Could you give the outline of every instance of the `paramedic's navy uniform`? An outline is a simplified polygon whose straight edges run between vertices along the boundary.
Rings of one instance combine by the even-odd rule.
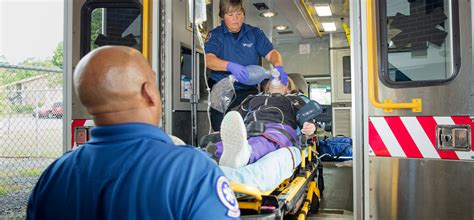
[[[251,65],[257,65],[260,63],[261,57],[265,57],[273,48],[272,44],[261,29],[244,23],[239,33],[233,33],[228,30],[223,22],[219,27],[217,27],[208,33],[205,45],[205,52],[214,54],[219,58],[224,60],[233,62],[244,66]],[[241,103],[248,95],[258,93],[256,86],[248,86],[237,82],[235,85],[237,96],[228,109],[230,109]],[[212,71],[209,82],[210,87],[217,82],[232,73],[225,71]],[[219,130],[221,117],[218,124],[213,121],[212,128]],[[216,113],[215,110],[210,114],[215,113],[212,117],[216,117]]]
[[[237,38],[230,32],[224,24],[222,24],[218,27],[212,30],[208,35],[205,45],[205,49],[206,53],[211,53],[224,60],[233,62],[244,66],[251,65],[256,65],[260,63],[261,57],[265,57],[273,48],[273,46],[262,30],[258,28],[244,23],[242,26]],[[231,73],[230,72],[224,71],[212,71],[210,79],[217,82]],[[247,90],[252,88],[255,86],[248,86],[238,83],[237,83],[236,88],[242,90]]]
[[[127,124],[97,127],[92,129],[92,139],[84,145],[64,155],[47,168],[40,178],[30,197],[28,206],[27,219],[182,219],[225,219],[231,217],[238,217],[240,212],[237,203],[228,183],[217,165],[201,152],[191,147],[174,145],[167,134],[157,127],[149,124],[131,123]]]

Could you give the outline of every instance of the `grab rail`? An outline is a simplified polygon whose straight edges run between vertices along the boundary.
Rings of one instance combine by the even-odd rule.
[[[384,103],[380,103],[378,95],[378,74],[377,49],[377,44],[375,22],[375,18],[374,14],[375,6],[374,0],[367,0],[367,26],[368,62],[368,84],[369,100],[372,105],[377,108],[382,108],[386,112],[392,112],[393,109],[412,109],[413,112],[422,112],[422,99],[412,99],[412,103],[393,103],[390,99],[382,101]]]
[[[320,30],[319,29],[319,25],[317,21],[312,16],[314,12],[312,7],[308,7],[305,2],[305,0],[300,0],[300,3],[301,5],[304,9],[307,15],[311,21],[316,30],[317,34],[320,38],[322,38],[322,34]]]
[[[150,62],[151,62],[149,54],[149,47],[150,49],[149,40],[149,21],[150,17],[149,15],[149,11],[151,8],[151,1],[149,0],[143,0],[143,16],[142,20],[143,20],[142,26],[143,24],[142,31],[142,53],[145,58]]]

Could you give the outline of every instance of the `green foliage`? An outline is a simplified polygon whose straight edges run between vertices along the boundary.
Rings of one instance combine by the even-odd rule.
[[[57,46],[55,50],[54,51],[53,57],[51,59],[51,63],[57,67],[61,69],[63,68],[63,42],[60,42]]]
[[[35,110],[35,105],[29,104],[15,104],[11,106],[11,108],[13,113],[33,113],[33,110]]]
[[[29,70],[14,69],[0,68],[0,86],[15,82],[35,76],[47,74],[48,80],[48,85],[45,86],[45,88],[53,89],[62,87],[63,82],[63,78],[61,73],[53,72],[49,72]],[[37,60],[30,58],[18,64],[20,66],[31,66],[48,68],[52,68],[56,69],[61,68],[63,60],[62,50],[63,44],[59,43],[57,47],[51,60]],[[0,104],[2,104],[2,98],[0,95]],[[0,105],[0,116],[2,110]]]
[[[9,112],[9,108],[7,102],[7,98],[6,100],[7,95],[5,94],[0,94],[0,117],[1,117]]]
[[[94,42],[98,36],[98,35],[102,33],[102,21],[103,9],[101,8],[96,8],[98,9],[94,9],[91,15],[91,50],[92,50],[98,47]]]
[[[43,168],[28,168],[26,169],[20,170],[19,173],[21,176],[30,177],[39,177],[41,175],[44,170]]]
[[[9,181],[1,181],[0,184],[0,198],[5,196],[13,192],[14,192],[22,190],[25,186],[20,185],[13,183],[15,182]]]
[[[44,72],[28,70],[12,69],[4,69],[0,68],[0,85],[4,85],[7,84],[32,77],[38,75],[44,74]],[[26,60],[18,64],[18,65],[23,66],[32,66],[50,68],[56,68],[51,62],[50,60],[41,60],[43,61],[36,60],[32,58],[30,58]]]
[[[52,89],[61,88],[62,88],[63,82],[63,78],[61,73],[50,73],[48,76],[48,88]]]

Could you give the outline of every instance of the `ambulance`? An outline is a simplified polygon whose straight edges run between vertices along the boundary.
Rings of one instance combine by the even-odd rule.
[[[246,9],[245,22],[263,30],[274,46],[282,55],[287,72],[302,75],[306,82],[308,96],[323,105],[325,109],[318,122],[320,128],[332,136],[342,135],[352,138],[353,158],[342,167],[332,162],[323,163],[325,183],[319,214],[307,215],[308,219],[340,218],[349,219],[474,219],[474,192],[472,188],[474,169],[472,139],[474,88],[472,45],[472,13],[474,6],[469,0],[247,0],[243,2]],[[200,138],[209,133],[208,102],[209,91],[205,83],[210,71],[205,66],[205,52],[202,43],[211,29],[220,25],[218,0],[75,0],[65,2],[66,17],[64,66],[66,70],[65,116],[71,129],[66,132],[67,142],[71,148],[87,141],[93,122],[75,95],[72,83],[73,71],[80,58],[96,47],[108,45],[120,45],[132,47],[141,51],[156,72],[163,103],[161,126],[166,132],[196,146]],[[271,68],[263,58],[261,66]]]

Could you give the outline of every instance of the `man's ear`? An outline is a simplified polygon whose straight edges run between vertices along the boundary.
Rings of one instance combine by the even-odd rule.
[[[156,88],[153,87],[151,83],[147,82],[144,82],[142,86],[142,95],[145,100],[147,104],[152,105],[157,105],[157,103],[156,103],[158,99],[157,96]]]

